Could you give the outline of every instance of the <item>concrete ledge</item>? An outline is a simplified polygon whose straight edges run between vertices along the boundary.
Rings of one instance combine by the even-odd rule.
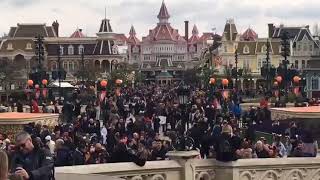
[[[136,174],[139,172],[157,172],[176,171],[180,171],[182,167],[181,166],[178,162],[174,161],[148,161],[145,166],[141,167],[133,163],[117,163],[90,165],[73,166],[59,167],[55,168],[56,173],[63,173],[84,174],[110,174],[114,175],[125,174],[129,174],[133,173]]]

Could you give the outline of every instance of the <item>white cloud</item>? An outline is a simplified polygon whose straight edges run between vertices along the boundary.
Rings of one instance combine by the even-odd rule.
[[[128,34],[131,25],[132,23],[135,27],[139,37],[147,35],[149,29],[153,29],[158,21],[156,17],[160,7],[162,0],[93,0],[91,1],[82,0],[0,0],[0,6],[6,8],[2,8],[0,18],[0,33],[8,33],[10,27],[14,26],[18,23],[45,23],[50,24],[56,19],[60,24],[60,34],[64,36],[69,36],[78,27],[83,29],[88,35],[93,36],[98,30],[101,20],[104,16],[104,8],[107,3],[107,15],[111,20],[111,24],[116,32]],[[184,20],[190,20],[190,28],[196,23],[200,32],[208,32],[215,26],[218,32],[222,32],[226,19],[230,18],[234,18],[239,32],[243,32],[249,26],[256,30],[260,36],[266,36],[267,32],[267,24],[271,22],[276,24],[301,25],[309,24],[312,25],[320,19],[320,15],[316,7],[320,7],[320,2],[317,0],[310,0],[306,3],[305,0],[271,0],[267,1],[251,0],[242,0],[240,1],[230,0],[165,0],[171,17],[170,21],[173,27],[178,28],[182,36],[184,32]]]

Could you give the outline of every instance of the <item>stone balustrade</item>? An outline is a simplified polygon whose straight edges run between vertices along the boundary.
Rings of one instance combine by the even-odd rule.
[[[170,156],[175,160],[159,161],[147,162],[144,167],[140,167],[132,163],[120,163],[95,165],[64,167],[56,168],[56,173],[90,174],[111,176],[117,178],[121,178],[127,180],[320,180],[320,158],[291,158],[257,159],[243,159],[233,162],[229,162],[225,163],[210,159],[203,160],[195,158],[196,153],[194,152],[185,153],[179,157],[177,152]]]

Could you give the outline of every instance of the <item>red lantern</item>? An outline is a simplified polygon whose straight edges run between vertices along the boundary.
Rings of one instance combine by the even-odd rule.
[[[42,80],[42,84],[46,86],[48,84],[48,80],[44,79]]]
[[[226,90],[222,92],[222,96],[226,99],[228,99],[229,95],[229,91]]]
[[[300,93],[299,87],[295,87],[293,90],[294,93],[297,97]]]
[[[275,97],[279,97],[279,91],[277,90],[274,92],[275,96]]]
[[[222,83],[225,87],[226,86],[229,84],[229,80],[227,79],[222,79]]]
[[[120,79],[117,79],[116,82],[116,84],[120,85],[124,82]]]
[[[107,85],[107,81],[106,80],[102,80],[100,83],[100,84],[102,87],[106,87]]]
[[[294,83],[300,83],[298,82],[302,79],[298,76],[294,76],[293,79]]]
[[[274,83],[274,86],[278,86],[278,82],[276,80]]]
[[[277,76],[276,79],[278,83],[281,83],[282,81],[282,77],[281,76]]]
[[[39,89],[40,87],[37,83],[35,86],[35,89]]]
[[[209,84],[210,83],[211,85],[215,84],[215,78],[210,78]]]
[[[33,82],[34,84],[33,80],[28,80],[27,82],[28,86],[33,86]]]

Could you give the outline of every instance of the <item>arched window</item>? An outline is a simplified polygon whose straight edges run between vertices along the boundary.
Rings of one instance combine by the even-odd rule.
[[[51,71],[53,71],[57,69],[57,63],[56,62],[52,62],[51,67]]]
[[[294,68],[295,67],[297,70],[299,65],[299,64],[298,60],[295,60]]]
[[[306,67],[305,60],[302,60],[301,64],[303,69],[304,68]]]
[[[7,50],[13,50],[13,46],[12,43],[8,43],[7,46]]]
[[[266,45],[263,45],[261,48],[261,52],[264,53],[268,50],[267,49]]]
[[[60,45],[60,55],[63,55],[64,53],[64,47]]]
[[[245,54],[249,54],[250,53],[249,48],[246,44],[243,49],[243,53]]]
[[[63,68],[65,71],[69,71],[68,65],[68,61],[64,61],[63,64]]]
[[[31,43],[27,43],[26,45],[26,49],[29,50],[33,49],[32,48],[32,44]]]
[[[311,89],[314,90],[318,90],[319,88],[319,77],[315,76],[312,76],[311,79]]]
[[[84,46],[83,45],[79,45],[78,50],[78,54],[81,55],[83,51],[84,54]]]
[[[71,45],[69,45],[68,48],[68,55],[73,55],[74,53],[74,47]]]

